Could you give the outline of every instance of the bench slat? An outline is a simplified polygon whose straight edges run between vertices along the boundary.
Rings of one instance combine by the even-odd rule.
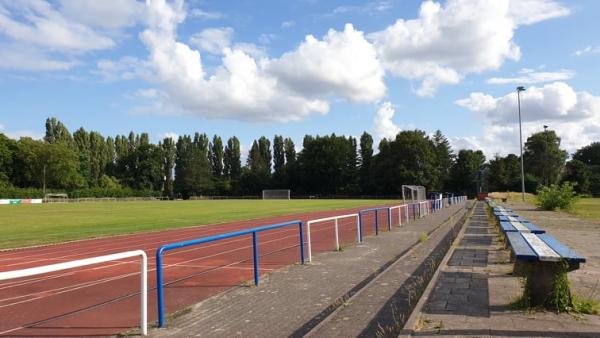
[[[550,235],[546,234],[541,234],[537,236],[561,256],[569,261],[584,263],[586,262],[586,259],[578,254],[574,251],[558,240]]]
[[[510,223],[517,231],[526,232],[530,232],[530,229],[523,224],[519,222],[513,221],[510,222]]]
[[[561,256],[557,253],[549,246],[535,234],[529,233],[520,233],[523,237],[535,252],[538,256],[540,261],[560,261]]]
[[[517,260],[521,260],[534,261],[538,259],[538,257],[531,247],[527,243],[520,232],[507,232],[506,235],[509,242],[514,255]]]

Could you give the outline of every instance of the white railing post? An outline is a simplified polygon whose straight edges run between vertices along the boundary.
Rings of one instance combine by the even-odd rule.
[[[311,262],[312,262],[312,255],[311,236],[311,225],[312,221],[308,221],[307,224],[307,232],[308,256],[308,261]]]
[[[339,251],[340,249],[339,243],[338,226],[338,218],[335,218],[335,235],[336,247],[336,251]]]

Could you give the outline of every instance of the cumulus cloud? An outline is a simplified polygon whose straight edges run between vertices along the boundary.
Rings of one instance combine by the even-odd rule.
[[[541,130],[543,125],[548,125],[562,138],[564,147],[571,152],[582,146],[600,139],[600,97],[585,91],[576,91],[566,83],[556,82],[539,87],[531,86],[526,91],[521,93],[521,106],[524,138],[534,132]],[[496,152],[505,153],[518,151],[518,128],[517,95],[513,93],[498,97],[482,93],[472,93],[468,98],[457,100],[456,104],[475,112],[484,122],[484,137],[479,141],[488,154]]]
[[[136,0],[113,0],[109,1],[87,0],[60,0],[61,11],[70,21],[74,21],[86,25],[110,29],[120,29],[126,27],[132,26],[143,20],[145,8],[144,3]]]
[[[167,132],[160,134],[159,137],[161,141],[165,139],[165,138],[169,138],[173,140],[173,141],[177,141],[179,137],[179,136],[177,133],[173,132]]]
[[[329,107],[326,101],[315,98],[308,98],[286,89],[280,85],[278,79],[266,72],[264,63],[260,63],[244,52],[238,49],[224,48],[223,53],[222,65],[211,75],[206,74],[202,64],[200,52],[183,43],[177,41],[175,32],[177,27],[185,18],[183,3],[179,1],[169,4],[161,0],[149,1],[149,27],[140,35],[150,54],[149,60],[156,74],[157,80],[161,86],[163,97],[178,105],[187,113],[210,118],[224,118],[254,121],[289,121],[301,119],[312,113],[326,113]]]
[[[216,28],[209,28],[202,30],[202,31],[191,36],[189,40],[190,44],[202,50],[212,54],[222,54],[223,50],[231,45],[231,42],[234,31],[232,27],[218,27]]]
[[[376,140],[380,140],[384,138],[393,139],[402,129],[396,125],[393,120],[395,113],[395,109],[392,104],[388,101],[381,104],[376,114],[374,121],[373,129],[375,136]]]
[[[211,118],[220,118],[253,121],[276,121],[281,122],[299,120],[313,113],[327,113],[329,109],[328,97],[343,98],[358,102],[375,102],[385,94],[384,74],[374,49],[361,32],[354,29],[353,25],[346,25],[343,31],[330,30],[321,40],[309,35],[297,48],[277,58],[256,58],[258,51],[252,51],[252,45],[231,44],[229,31],[225,29],[224,39],[212,39],[210,46],[204,46],[203,50],[210,49],[214,52],[221,47],[222,63],[214,72],[208,73],[203,66],[201,52],[176,39],[176,27],[186,18],[182,1],[172,3],[158,0],[149,2],[149,27],[139,35],[149,52],[149,62],[162,92],[159,96],[179,106],[186,113]]]
[[[431,1],[422,2],[418,18],[410,20],[399,19],[394,24],[379,32],[371,33],[369,37],[374,43],[386,69],[397,76],[422,82],[416,92],[419,96],[432,96],[440,85],[459,83],[466,74],[499,69],[505,60],[519,60],[521,53],[519,48],[513,40],[514,32],[518,25],[532,23],[569,14],[569,11],[554,1],[542,0],[511,1],[506,0],[450,0],[444,5]]]
[[[487,80],[486,82],[490,84],[497,84],[501,85],[506,84],[519,84],[523,85],[561,81],[571,79],[575,75],[575,71],[564,69],[553,72],[540,72],[532,69],[524,68],[519,71],[520,75],[515,77],[494,77]]]
[[[270,60],[267,66],[268,71],[279,79],[283,83],[294,91],[310,96],[314,96],[324,93],[341,95],[357,102],[372,102],[382,98],[386,91],[384,80],[384,73],[374,48],[364,37],[363,33],[357,30],[350,24],[346,24],[344,31],[330,30],[321,41],[309,34],[296,50],[284,54],[278,59]]]
[[[44,70],[67,70],[77,64],[76,60],[83,54],[95,51],[110,49],[116,46],[123,29],[139,23],[144,17],[144,4],[133,0],[118,0],[109,2],[89,0],[62,0],[56,5],[43,1],[25,0],[21,1],[0,1],[0,36],[6,37],[7,43],[3,44],[0,53],[0,67],[8,69],[37,71]]]

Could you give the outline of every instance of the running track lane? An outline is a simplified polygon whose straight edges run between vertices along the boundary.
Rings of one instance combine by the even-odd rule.
[[[0,336],[36,337],[63,336],[105,336],[127,331],[139,324],[139,261],[134,258],[91,266],[0,282]],[[74,260],[141,248],[148,254],[149,322],[156,321],[155,272],[155,252],[159,245],[298,219],[304,222],[313,219],[354,212],[358,209],[347,209],[204,226],[80,241],[56,245],[0,252],[0,271],[8,271]],[[252,241],[248,235],[167,252],[164,259],[166,313],[172,313],[253,278]],[[298,226],[291,226],[259,233],[260,272],[264,279],[265,274],[287,265],[299,262]],[[335,244],[333,221],[320,223],[312,225],[313,254],[334,249]],[[340,243],[356,243],[356,220],[351,218],[339,221]],[[364,217],[364,235],[374,234],[374,213]],[[382,211],[379,215],[381,232],[387,231],[387,213]],[[398,216],[395,211],[392,215],[393,224],[397,225]]]

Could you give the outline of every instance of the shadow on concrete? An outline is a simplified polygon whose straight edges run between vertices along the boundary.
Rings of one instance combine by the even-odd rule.
[[[477,317],[489,317],[489,291],[487,278],[485,274],[466,272],[442,272],[439,276],[438,280],[423,312],[428,314],[457,315],[463,315]]]
[[[488,262],[488,250],[480,249],[473,249],[459,248],[454,251],[452,256],[448,262],[448,266],[478,267],[483,267],[487,266]]]

